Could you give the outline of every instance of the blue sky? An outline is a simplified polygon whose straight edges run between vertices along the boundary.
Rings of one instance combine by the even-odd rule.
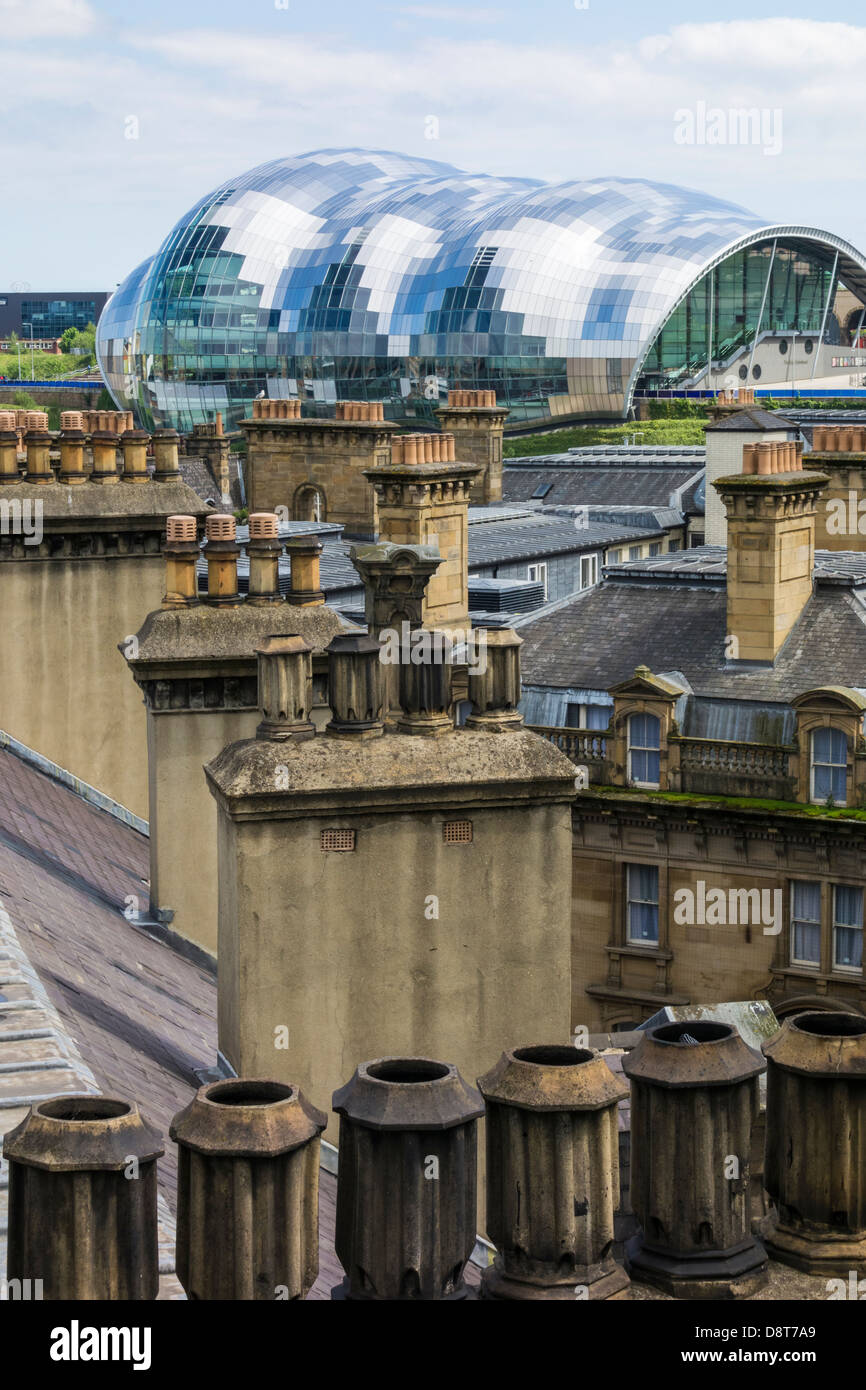
[[[0,0],[0,125],[6,192],[0,254],[0,288],[111,288],[160,243],[172,224],[199,196],[228,176],[272,157],[326,146],[363,145],[421,154],[468,169],[545,178],[645,177],[704,189],[776,221],[827,228],[866,251],[866,196],[863,185],[862,73],[866,59],[866,16],[861,5],[830,0],[816,19],[814,5],[792,0],[785,5],[735,0],[724,11],[676,0],[655,7],[629,0],[538,0],[534,3],[394,4],[268,0],[154,0],[138,5],[89,0]],[[764,130],[752,144],[718,139],[718,112],[754,108],[764,112]],[[695,139],[684,135],[683,111],[694,120]]]

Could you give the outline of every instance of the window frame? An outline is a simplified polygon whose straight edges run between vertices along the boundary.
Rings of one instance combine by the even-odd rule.
[[[864,901],[866,895],[862,884],[848,884],[835,882],[830,885],[832,891],[831,902],[831,971],[853,977],[863,976],[863,942],[866,925],[864,921]],[[860,922],[859,929],[861,944],[861,962],[859,966],[840,963],[837,958],[837,930],[858,931],[856,925],[838,921],[836,902],[839,888],[857,892],[860,896]]]
[[[544,599],[547,600],[548,596],[548,567],[547,562],[539,562],[528,564],[527,569],[527,580],[531,582],[542,582],[544,587]]]
[[[632,947],[636,946],[651,949],[658,949],[661,943],[661,908],[660,897],[661,877],[658,865],[638,862],[624,863],[625,875],[625,944]],[[631,924],[631,905],[655,906],[655,937],[641,937],[632,935]],[[632,871],[642,871],[650,869],[655,873],[656,900],[632,897],[631,886]]]
[[[630,786],[651,790],[656,790],[660,789],[661,769],[661,719],[650,711],[641,711],[637,710],[628,715],[626,729],[626,739],[628,782]],[[657,781],[643,781],[634,777],[632,769],[632,752],[643,754],[655,753],[658,758],[658,765],[659,776]],[[654,720],[657,726],[658,734],[658,741],[655,747],[648,745],[632,743],[632,721],[637,718]]]
[[[823,884],[822,880],[802,879],[789,879],[788,959],[789,965],[820,973],[822,966],[822,942],[824,905]],[[798,923],[818,928],[818,958],[815,960],[797,957],[795,953],[795,928]],[[819,914],[817,920],[795,915],[795,892],[799,885],[817,886],[819,894]]]
[[[817,796],[815,790],[815,773],[817,768],[827,768],[838,771],[842,770],[845,790],[843,798],[839,800],[831,793],[835,806],[847,807],[848,767],[848,741],[845,731],[833,725],[821,725],[810,730],[808,734],[809,742],[809,794],[810,804],[823,805],[827,800],[827,796]],[[817,736],[825,733],[838,734],[844,744],[844,763],[815,760],[815,741]]]

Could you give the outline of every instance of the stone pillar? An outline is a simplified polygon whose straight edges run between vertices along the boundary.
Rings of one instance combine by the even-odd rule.
[[[425,1058],[383,1058],[360,1065],[351,1080],[333,1094],[333,1109],[341,1116],[335,1246],[347,1275],[342,1295],[356,1300],[451,1301],[467,1298],[463,1272],[475,1243],[476,1191],[476,1122],[485,1110],[480,1094],[463,1080],[455,1066]]]
[[[486,1104],[487,1190],[487,1233],[498,1249],[496,1261],[483,1275],[482,1288],[485,1298],[527,1300],[621,1299],[625,1296],[630,1280],[611,1254],[614,1238],[614,1212],[619,1203],[618,1102],[628,1097],[628,1088],[596,1052],[571,1045],[529,1046],[503,1053],[495,1067],[477,1082]]]
[[[653,1284],[677,1298],[703,1299],[750,1296],[767,1281],[767,1254],[751,1235],[749,1190],[751,1134],[759,1113],[758,1077],[766,1065],[730,1025],[707,1021],[664,1024],[645,1031],[639,1046],[623,1057],[623,1068],[631,1083],[631,1202],[643,1229],[627,1245],[627,1267],[633,1279]]]
[[[327,1118],[309,1102],[297,1087],[270,1080],[233,1079],[202,1086],[190,1104],[171,1122],[170,1137],[178,1143],[177,1274],[191,1300],[303,1300],[318,1275],[318,1201],[319,1137]]]
[[[4,1136],[3,1155],[9,1164],[9,1205],[7,1279],[41,1280],[46,1300],[153,1300],[158,1293],[157,1202],[156,1160],[164,1153],[160,1135],[143,1119],[134,1103],[97,1094],[48,1099],[33,1106],[23,1121]],[[132,1159],[137,1164],[135,1180],[128,1178]]]
[[[494,391],[450,391],[448,405],[439,408],[435,413],[440,422],[440,428],[454,435],[456,457],[477,466],[480,471],[472,485],[471,502],[476,505],[502,501],[503,440],[504,425],[510,411],[506,408],[497,406]],[[455,404],[455,398],[459,398],[460,404]]]
[[[300,635],[271,635],[257,648],[259,697],[262,717],[256,732],[256,738],[279,742],[304,740],[314,737],[315,729],[310,717],[313,701],[311,648]]]
[[[768,1063],[765,1183],[774,1206],[760,1230],[771,1256],[813,1275],[847,1276],[850,1270],[866,1274],[866,1020],[860,1015],[815,1011],[786,1019],[780,1032],[761,1046]]]

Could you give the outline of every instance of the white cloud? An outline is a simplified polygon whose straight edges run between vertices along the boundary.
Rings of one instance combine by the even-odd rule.
[[[0,0],[0,34],[4,42],[34,39],[73,38],[81,37],[92,30],[96,21],[96,16],[86,0]]]
[[[0,48],[0,111],[4,111],[4,172],[17,186],[12,248],[15,278],[40,279],[38,257],[52,266],[65,254],[101,268],[95,279],[113,282],[152,250],[193,201],[220,181],[261,161],[309,149],[348,145],[403,150],[474,170],[548,178],[643,177],[700,188],[777,220],[820,224],[857,243],[866,243],[866,208],[861,190],[861,96],[850,67],[866,46],[866,28],[806,21],[752,21],[679,26],[650,38],[593,47],[579,40],[565,23],[560,44],[420,26],[391,50],[374,36],[357,39],[351,33],[268,37],[212,29],[133,32],[78,47],[47,43]],[[757,147],[676,145],[673,113],[700,103],[713,107],[781,108],[784,128],[783,154],[770,160]],[[65,234],[60,243],[38,209],[56,205],[61,192]],[[141,138],[124,140],[124,120],[137,115]],[[429,115],[437,116],[440,139],[425,139]]]

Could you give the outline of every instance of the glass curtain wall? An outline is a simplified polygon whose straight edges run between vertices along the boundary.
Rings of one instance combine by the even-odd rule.
[[[714,371],[736,363],[759,333],[819,334],[825,306],[831,291],[832,255],[824,258],[795,245],[777,244],[775,258],[771,241],[734,254],[705,276],[674,312],[655,339],[644,365],[638,389],[673,388],[700,377],[711,354]]]

